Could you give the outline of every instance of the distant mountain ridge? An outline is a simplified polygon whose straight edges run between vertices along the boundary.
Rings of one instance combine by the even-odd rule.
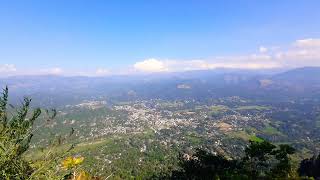
[[[288,72],[281,73],[276,75],[272,77],[273,80],[284,81],[296,82],[309,83],[320,83],[320,67],[302,67],[304,68],[299,68],[287,71]]]
[[[162,98],[165,99],[201,99],[216,98],[228,96],[234,96],[247,97],[255,99],[270,100],[288,100],[296,98],[315,98],[320,97],[320,67],[306,67],[289,70],[285,72],[277,73],[262,73],[258,71],[246,71],[233,69],[231,70],[225,69],[169,73],[145,75],[123,76],[97,77],[90,77],[80,76],[74,77],[52,76],[20,76],[0,78],[0,86],[8,85],[14,101],[20,99],[25,95],[29,96],[38,101],[41,105],[56,106],[80,102],[84,100],[93,99],[128,100],[136,100]]]

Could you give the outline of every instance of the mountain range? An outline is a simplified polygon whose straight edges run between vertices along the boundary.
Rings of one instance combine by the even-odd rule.
[[[320,67],[304,67],[277,73],[279,72],[266,71],[266,72],[223,69],[167,73],[162,73],[147,75],[118,76],[100,77],[89,77],[79,76],[75,77],[53,76],[49,75],[43,76],[19,76],[0,78],[0,86],[3,87],[7,85],[10,90],[12,101],[17,103],[24,96],[32,97],[37,104],[44,106],[52,106],[56,107],[72,103],[77,103],[86,100],[107,99],[111,101],[153,99],[159,98],[164,99],[191,99],[204,100],[208,98],[216,98],[230,96],[236,96],[263,101],[289,101],[301,98],[315,100],[319,100],[320,94]]]

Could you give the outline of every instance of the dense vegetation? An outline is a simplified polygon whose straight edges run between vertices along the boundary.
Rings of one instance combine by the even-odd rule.
[[[245,156],[239,159],[228,159],[220,155],[215,155],[206,151],[199,149],[192,156],[182,155],[180,159],[180,165],[181,169],[173,172],[171,179],[277,179],[277,178],[281,179],[298,178],[293,168],[290,158],[290,155],[294,154],[295,149],[287,145],[279,145],[278,147],[266,141],[251,141],[245,152]]]
[[[1,140],[0,149],[0,168],[2,172],[0,176],[2,180],[3,179],[27,179],[32,173],[32,169],[30,165],[22,157],[23,153],[27,150],[31,139],[33,135],[31,132],[32,131],[31,127],[36,118],[38,118],[40,114],[40,109],[34,110],[31,117],[27,118],[30,103],[30,99],[25,98],[21,108],[17,112],[15,115],[9,116],[6,109],[8,100],[8,88],[6,88],[3,93],[2,97],[0,100],[0,136]]]
[[[294,164],[291,157],[296,151],[294,148],[286,144],[275,145],[269,142],[256,137],[249,141],[249,145],[245,149],[243,157],[227,157],[221,154],[211,153],[209,150],[199,149],[192,153],[180,153],[177,158],[179,163],[174,162],[175,157],[167,156],[168,150],[163,148],[159,144],[151,142],[152,148],[147,153],[142,150],[138,151],[134,149],[127,151],[126,148],[135,146],[138,142],[128,145],[127,142],[135,142],[134,138],[139,136],[132,136],[132,137],[116,139],[112,142],[117,145],[105,150],[105,153],[121,152],[126,155],[127,159],[123,159],[121,163],[108,169],[113,173],[119,174],[113,177],[113,179],[127,179],[131,178],[146,179],[289,179],[307,177],[320,178],[320,156],[302,160],[299,164]],[[34,133],[43,126],[34,127],[34,122],[40,117],[42,112],[46,112],[46,117],[43,123],[45,125],[54,119],[57,111],[53,110],[51,112],[37,108],[31,111],[30,103],[31,99],[25,98],[19,108],[14,107],[8,103],[8,88],[5,88],[0,99],[0,167],[1,171],[0,175],[0,179],[98,179],[104,176],[92,176],[88,173],[95,173],[92,167],[109,166],[105,164],[97,164],[91,157],[96,155],[94,149],[85,149],[83,145],[76,146],[68,143],[62,143],[74,133],[74,129],[68,134],[64,136],[58,136],[41,150],[40,156],[31,159],[26,157],[26,153],[30,148],[30,143]],[[134,171],[129,172],[125,170],[134,167],[136,163],[134,157],[141,153],[145,153],[145,158],[150,158],[147,162],[153,163],[142,165]],[[190,135],[188,140],[201,144],[201,140],[194,136]],[[153,134],[148,134],[138,139],[145,138],[146,142]],[[103,149],[100,145],[95,145],[100,153]],[[102,144],[106,147],[103,141]]]
[[[0,99],[0,179],[10,180],[15,179],[19,180],[32,179],[60,179],[64,177],[68,179],[70,177],[90,177],[85,172],[78,169],[83,160],[83,157],[66,157],[72,147],[68,148],[62,153],[56,151],[56,145],[61,145],[61,138],[58,139],[48,146],[47,146],[45,155],[38,161],[29,162],[24,156],[29,148],[32,137],[37,130],[33,125],[36,119],[38,119],[41,114],[41,109],[37,108],[30,112],[30,107],[31,99],[25,97],[19,108],[14,107],[8,103],[8,88],[6,87],[3,91],[2,96]],[[52,112],[46,111],[48,116],[45,123],[50,121],[56,116],[56,111],[52,109]],[[9,105],[12,109],[10,110],[7,108]]]

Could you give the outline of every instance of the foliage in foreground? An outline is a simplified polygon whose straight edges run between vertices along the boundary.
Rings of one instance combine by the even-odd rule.
[[[3,91],[2,95],[0,98],[0,179],[4,179],[8,180],[15,179],[19,180],[30,179],[72,179],[70,178],[79,179],[88,179],[91,177],[87,173],[79,168],[79,165],[83,162],[83,157],[69,157],[65,159],[64,158],[73,147],[67,147],[64,153],[58,155],[55,151],[55,147],[61,144],[61,137],[60,137],[45,149],[45,154],[40,161],[28,162],[24,157],[24,155],[29,148],[30,142],[34,134],[40,126],[36,128],[33,126],[35,121],[41,114],[41,109],[37,108],[31,111],[30,108],[31,99],[27,98],[24,98],[19,108],[16,108],[8,103],[8,88],[6,87]],[[43,125],[51,121],[56,115],[56,111],[52,109],[52,112],[46,111],[48,117]],[[8,105],[11,109],[7,109]]]
[[[30,141],[33,135],[32,130],[32,126],[34,122],[39,116],[41,113],[41,109],[36,109],[29,115],[28,113],[31,100],[27,98],[24,98],[22,105],[14,114],[8,114],[7,108],[8,96],[8,88],[5,88],[2,95],[0,99],[0,139],[0,168],[1,170],[0,179],[27,179],[32,173],[32,169],[29,164],[21,157],[26,151],[29,147]]]

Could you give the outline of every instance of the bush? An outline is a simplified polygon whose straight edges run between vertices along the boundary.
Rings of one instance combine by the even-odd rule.
[[[1,170],[0,179],[25,179],[30,176],[33,171],[29,163],[25,161],[22,157],[29,147],[30,142],[33,135],[32,131],[32,127],[34,122],[41,114],[41,110],[38,108],[29,113],[31,99],[24,98],[20,108],[14,110],[15,112],[9,115],[7,110],[8,100],[8,88],[6,87],[3,91],[2,96],[0,99],[0,168]]]
[[[31,163],[24,159],[24,155],[29,148],[31,139],[36,131],[47,123],[49,123],[57,115],[55,110],[50,111],[46,110],[47,118],[44,123],[36,128],[32,127],[35,121],[41,114],[41,109],[37,108],[32,111],[30,107],[31,99],[27,98],[24,98],[19,108],[16,108],[8,103],[8,89],[6,86],[0,98],[0,180],[4,179],[8,180],[15,179],[19,180],[26,179],[69,179],[69,177],[76,177],[76,179],[91,179],[89,174],[79,168],[84,159],[83,157],[72,157],[64,158],[71,153],[69,151],[73,149],[74,145],[65,148],[63,152],[57,152],[56,149],[63,143],[60,136],[57,141],[53,141],[54,143],[47,146],[43,151],[45,155],[38,160]],[[73,128],[69,136],[70,137],[74,131],[73,132]],[[7,108],[11,106],[11,110]]]

